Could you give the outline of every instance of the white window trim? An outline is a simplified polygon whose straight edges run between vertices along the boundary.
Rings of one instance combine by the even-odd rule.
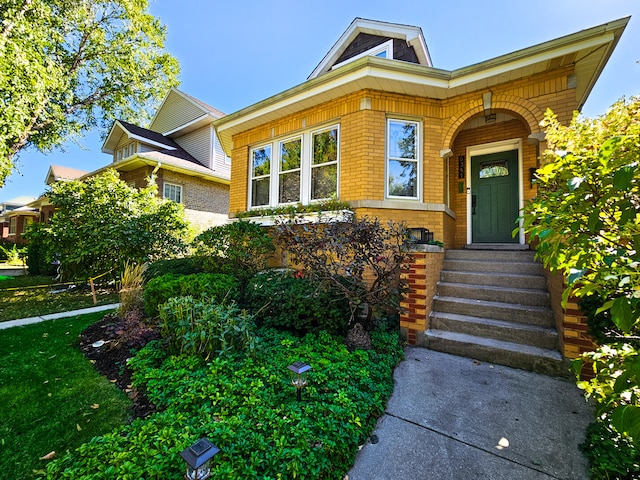
[[[383,43],[366,51],[334,65],[331,70],[338,68],[356,60],[362,58],[366,56],[376,56],[383,52],[387,53],[385,59],[393,59],[393,38]]]
[[[269,143],[259,145],[250,149],[249,156],[248,194],[248,209],[254,209],[265,208],[271,206],[273,202],[273,189],[272,180],[274,173],[274,149],[273,144]],[[253,180],[260,178],[269,178],[269,200],[267,204],[252,206]],[[254,161],[254,151],[266,148],[268,147],[271,149],[271,155],[269,160],[270,164],[269,173],[268,175],[261,175],[257,177],[253,177]]]
[[[304,185],[305,185],[303,172],[304,170],[304,153],[306,152],[304,134],[292,137],[285,138],[275,141],[272,147],[272,152],[276,152],[277,165],[275,165],[277,172],[277,181],[270,181],[270,189],[271,187],[270,199],[277,205],[285,206],[300,203],[304,197],[303,196]],[[300,139],[301,147],[300,167],[297,169],[300,173],[300,178],[299,201],[280,203],[279,200],[280,175],[286,172],[281,170],[281,150],[282,144],[294,141]],[[274,165],[273,158],[272,160],[272,166]],[[274,179],[273,174],[270,180]],[[273,148],[277,146],[277,150]],[[285,171],[289,173],[293,171]]]
[[[8,235],[13,235],[15,236],[17,232],[17,217],[10,217],[9,222]]]
[[[163,182],[163,198],[165,198],[174,201],[176,201],[172,199],[167,197],[166,194],[166,187],[169,186],[177,187],[179,189],[180,193],[180,202],[175,202],[178,203],[183,203],[184,199],[184,189],[182,185],[174,183],[168,182]]]
[[[296,135],[275,138],[270,142],[257,145],[249,149],[248,196],[248,210],[252,210],[299,204],[306,205],[328,200],[328,198],[318,199],[311,199],[312,157],[313,147],[312,143],[314,135],[336,129],[338,145],[336,164],[336,198],[339,198],[340,176],[340,141],[341,135],[339,123],[306,130]],[[279,192],[281,156],[280,144],[301,138],[301,160],[300,173],[301,177],[300,200],[296,202],[279,203]],[[269,204],[252,206],[253,158],[253,151],[267,147],[271,147],[270,170],[269,174],[257,178],[269,177]],[[331,165],[331,162],[324,165]]]
[[[422,137],[422,133],[423,129],[422,122],[418,120],[398,117],[387,117],[385,133],[385,176],[384,183],[385,199],[394,200],[399,200],[413,202],[422,202],[423,194],[423,176],[422,172],[423,168],[422,153],[423,148]],[[417,167],[416,171],[417,179],[417,193],[415,197],[398,196],[390,195],[388,191],[389,183],[389,149],[390,145],[389,140],[389,127],[391,122],[400,122],[413,123],[417,125],[416,140],[416,149],[417,153],[416,158]]]

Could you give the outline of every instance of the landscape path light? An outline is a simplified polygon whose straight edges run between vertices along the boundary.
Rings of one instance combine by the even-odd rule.
[[[300,401],[301,399],[301,391],[303,387],[307,384],[307,373],[312,367],[308,365],[303,362],[298,361],[287,367],[291,373],[291,383],[296,387],[297,391],[297,400]]]
[[[210,477],[211,471],[210,460],[221,450],[206,438],[201,438],[200,440],[183,451],[180,454],[187,464],[186,471],[184,478],[187,480],[204,480]]]

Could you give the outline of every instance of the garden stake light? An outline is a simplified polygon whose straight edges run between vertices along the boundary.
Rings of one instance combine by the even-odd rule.
[[[187,480],[204,480],[210,477],[211,472],[210,459],[214,456],[221,450],[206,438],[201,438],[200,440],[183,451],[180,454],[187,464],[185,478]]]
[[[297,391],[297,400],[301,402],[301,391],[303,387],[307,384],[307,373],[312,367],[302,362],[298,361],[287,367],[291,372],[291,383],[296,387]]]

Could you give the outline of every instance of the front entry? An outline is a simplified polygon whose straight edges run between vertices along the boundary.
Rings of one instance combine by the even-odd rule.
[[[511,150],[502,152],[475,156],[471,157],[472,193],[471,203],[472,243],[518,243],[518,237],[514,238],[511,233],[517,226],[516,221],[519,215],[518,200],[518,150]]]

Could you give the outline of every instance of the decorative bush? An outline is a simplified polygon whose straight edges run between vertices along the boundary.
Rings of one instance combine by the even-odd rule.
[[[321,330],[325,330],[333,334],[345,334],[349,317],[349,310],[348,303],[342,294],[334,288],[329,289],[309,279],[299,277],[290,270],[270,270],[256,275],[249,283],[245,292],[246,307],[255,314],[259,325],[287,330],[296,333],[317,332]]]
[[[194,241],[196,256],[200,258],[204,271],[215,273],[225,273],[237,276],[243,284],[247,281],[257,272],[266,268],[268,259],[275,249],[271,238],[267,233],[266,229],[254,223],[245,221],[237,221],[226,225],[213,227],[200,234]]]
[[[211,274],[201,273],[191,275],[184,275],[166,274],[152,279],[146,284],[144,292],[144,300],[145,310],[149,316],[156,316],[158,312],[158,306],[167,302],[171,297],[190,296],[197,298],[203,296],[221,303],[226,298],[233,301],[239,296],[239,281],[231,275],[223,274]]]
[[[289,254],[291,262],[303,269],[305,276],[312,278],[319,284],[341,291],[349,310],[349,322],[350,328],[357,321],[367,330],[373,330],[375,318],[383,314],[387,315],[394,309],[398,312],[402,295],[406,290],[406,283],[401,274],[408,267],[406,262],[410,257],[409,249],[410,237],[404,225],[390,222],[384,227],[377,218],[364,217],[360,218],[351,213],[341,221],[308,225],[300,218],[286,219],[277,223],[274,233],[277,245]]]
[[[180,355],[184,354],[203,358],[207,360],[212,357],[226,356],[233,352],[246,352],[253,353],[255,349],[254,320],[245,311],[241,311],[234,305],[220,304],[206,298],[196,300],[190,296],[172,298],[165,304],[159,306],[161,336],[167,340],[170,352]]]
[[[299,338],[272,330],[261,330],[257,356],[235,355],[206,362],[196,356],[170,356],[158,342],[151,342],[128,363],[134,370],[134,381],[162,411],[92,441],[48,464],[45,478],[159,478],[180,480],[184,463],[178,453],[204,435],[222,449],[213,459],[211,478],[262,478],[343,479],[352,464],[358,448],[372,431],[393,388],[393,368],[402,357],[402,349],[397,335],[373,332],[372,337],[374,350],[349,352],[341,339],[322,333]],[[312,366],[302,402],[297,402],[286,367],[297,360],[304,360]]]
[[[192,257],[185,257],[156,261],[149,265],[144,275],[145,281],[170,273],[178,275],[189,275],[203,272],[202,267],[197,259]]]

